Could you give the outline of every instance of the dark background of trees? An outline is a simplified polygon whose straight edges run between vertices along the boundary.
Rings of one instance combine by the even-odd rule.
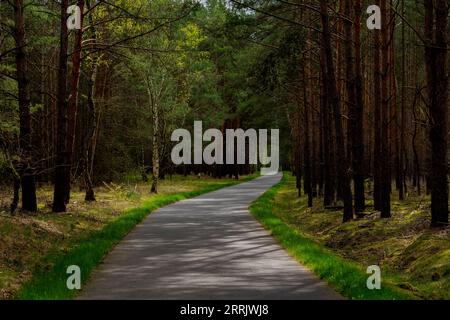
[[[70,185],[78,184],[86,190],[86,200],[95,200],[94,186],[102,181],[161,178],[173,173],[204,173],[218,177],[228,175],[236,177],[256,170],[249,166],[172,166],[170,160],[170,132],[176,128],[192,129],[193,120],[203,120],[204,128],[280,128],[282,168],[295,172],[299,193],[308,193],[310,206],[319,196],[325,208],[343,207],[343,221],[351,220],[373,206],[385,219],[391,216],[391,196],[402,200],[425,193],[431,194],[430,210],[434,227],[448,224],[448,90],[449,58],[448,51],[448,0],[351,0],[209,1],[203,3],[161,0],[150,4],[146,1],[44,1],[10,0],[1,2],[0,69],[0,129],[2,182],[14,190],[12,212],[22,200],[22,210],[37,211],[36,184],[54,183],[53,212],[63,212],[70,197]],[[68,31],[66,25],[66,6],[77,3],[84,10],[82,31]],[[382,30],[368,30],[366,8],[373,3],[381,7]]]

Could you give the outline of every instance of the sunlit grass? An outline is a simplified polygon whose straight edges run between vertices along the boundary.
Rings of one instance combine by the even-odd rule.
[[[253,214],[272,234],[289,253],[297,260],[305,265],[342,295],[351,299],[412,299],[417,297],[411,293],[395,286],[392,282],[396,276],[382,274],[382,285],[380,290],[368,290],[366,283],[369,274],[366,274],[366,269],[361,265],[343,258],[334,252],[326,248],[322,245],[304,236],[297,230],[290,226],[275,213],[281,210],[280,207],[289,210],[290,204],[284,201],[282,207],[279,201],[275,200],[278,193],[284,192],[288,181],[287,174],[285,173],[281,182],[277,185],[265,193],[251,205],[250,209]],[[311,210],[303,206],[302,208],[302,201],[299,202],[301,210]],[[291,217],[292,221],[297,219]]]
[[[195,177],[175,177],[171,180],[163,181],[158,194],[149,196],[147,191],[148,185],[133,187],[139,195],[139,199],[127,199],[127,195],[122,193],[120,189],[107,190],[103,189],[98,193],[99,202],[88,204],[79,202],[76,210],[73,204],[67,214],[60,214],[42,213],[38,216],[30,218],[26,217],[20,220],[30,220],[30,224],[41,223],[49,229],[45,234],[35,239],[35,247],[41,247],[42,251],[46,253],[45,258],[33,255],[31,250],[25,250],[22,254],[18,254],[15,258],[36,265],[28,281],[22,284],[14,295],[14,299],[70,299],[75,297],[79,291],[67,289],[66,284],[67,276],[66,271],[68,266],[76,265],[80,266],[82,283],[86,283],[91,273],[113,246],[121,240],[134,226],[140,222],[150,213],[156,209],[174,202],[192,197],[251,179],[255,176],[248,176],[238,181],[231,179],[213,179],[206,177],[199,178]],[[75,193],[72,201],[77,202],[82,195]],[[26,239],[32,239],[33,235],[28,235]],[[51,241],[57,242],[49,248]],[[131,209],[125,209],[129,206],[136,207]],[[35,233],[36,229],[31,228],[31,232]],[[22,227],[19,232],[25,232]]]

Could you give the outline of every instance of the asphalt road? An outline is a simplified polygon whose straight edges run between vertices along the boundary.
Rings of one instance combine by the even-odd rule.
[[[79,299],[341,299],[341,297],[309,271],[288,255],[260,224],[251,215],[248,210],[249,204],[281,179],[281,174],[273,176],[264,176],[249,182],[226,188],[167,206],[152,213],[117,245],[93,274],[91,279],[81,292]]]

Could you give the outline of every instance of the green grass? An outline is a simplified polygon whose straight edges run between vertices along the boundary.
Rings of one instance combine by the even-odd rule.
[[[278,209],[277,204],[274,200],[277,193],[287,182],[287,177],[285,173],[279,184],[270,189],[265,193],[251,205],[250,210],[253,214],[282,246],[297,260],[306,266],[343,296],[350,299],[397,299],[412,299],[417,298],[410,292],[397,287],[393,284],[395,276],[382,273],[381,277],[382,281],[381,290],[369,290],[366,285],[367,278],[370,276],[362,265],[346,260],[320,244],[304,236],[281,220],[274,212]]]
[[[33,276],[31,280],[23,284],[14,297],[16,299],[74,299],[80,291],[67,289],[66,284],[67,277],[70,276],[66,272],[68,266],[73,265],[78,265],[81,270],[81,278],[82,284],[86,283],[89,279],[91,273],[111,249],[116,244],[150,213],[156,209],[169,204],[205,193],[217,190],[221,188],[252,179],[255,176],[250,176],[238,181],[213,183],[202,187],[198,190],[166,195],[158,195],[144,202],[142,206],[128,210],[118,218],[109,223],[99,231],[93,232],[80,241],[79,240],[63,255],[59,252],[49,254],[45,259],[45,263],[39,268],[33,272]]]

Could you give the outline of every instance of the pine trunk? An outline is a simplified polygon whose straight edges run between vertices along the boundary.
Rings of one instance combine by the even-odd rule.
[[[20,123],[19,142],[20,166],[18,169],[20,176],[20,182],[22,190],[22,210],[33,212],[37,211],[35,176],[32,159],[31,132],[30,99],[30,81],[28,71],[25,34],[25,26],[24,5],[23,0],[14,0],[14,36],[16,44],[15,56],[16,64],[16,72],[18,87],[19,119]]]
[[[68,123],[67,114],[67,104],[66,95],[67,91],[66,87],[67,83],[67,61],[68,39],[68,31],[66,22],[67,18],[67,14],[68,0],[61,0],[60,42],[59,63],[58,77],[57,102],[57,121],[56,154],[54,190],[53,206],[52,208],[53,212],[66,212],[67,177],[66,172],[68,164],[67,153],[67,127]]]

